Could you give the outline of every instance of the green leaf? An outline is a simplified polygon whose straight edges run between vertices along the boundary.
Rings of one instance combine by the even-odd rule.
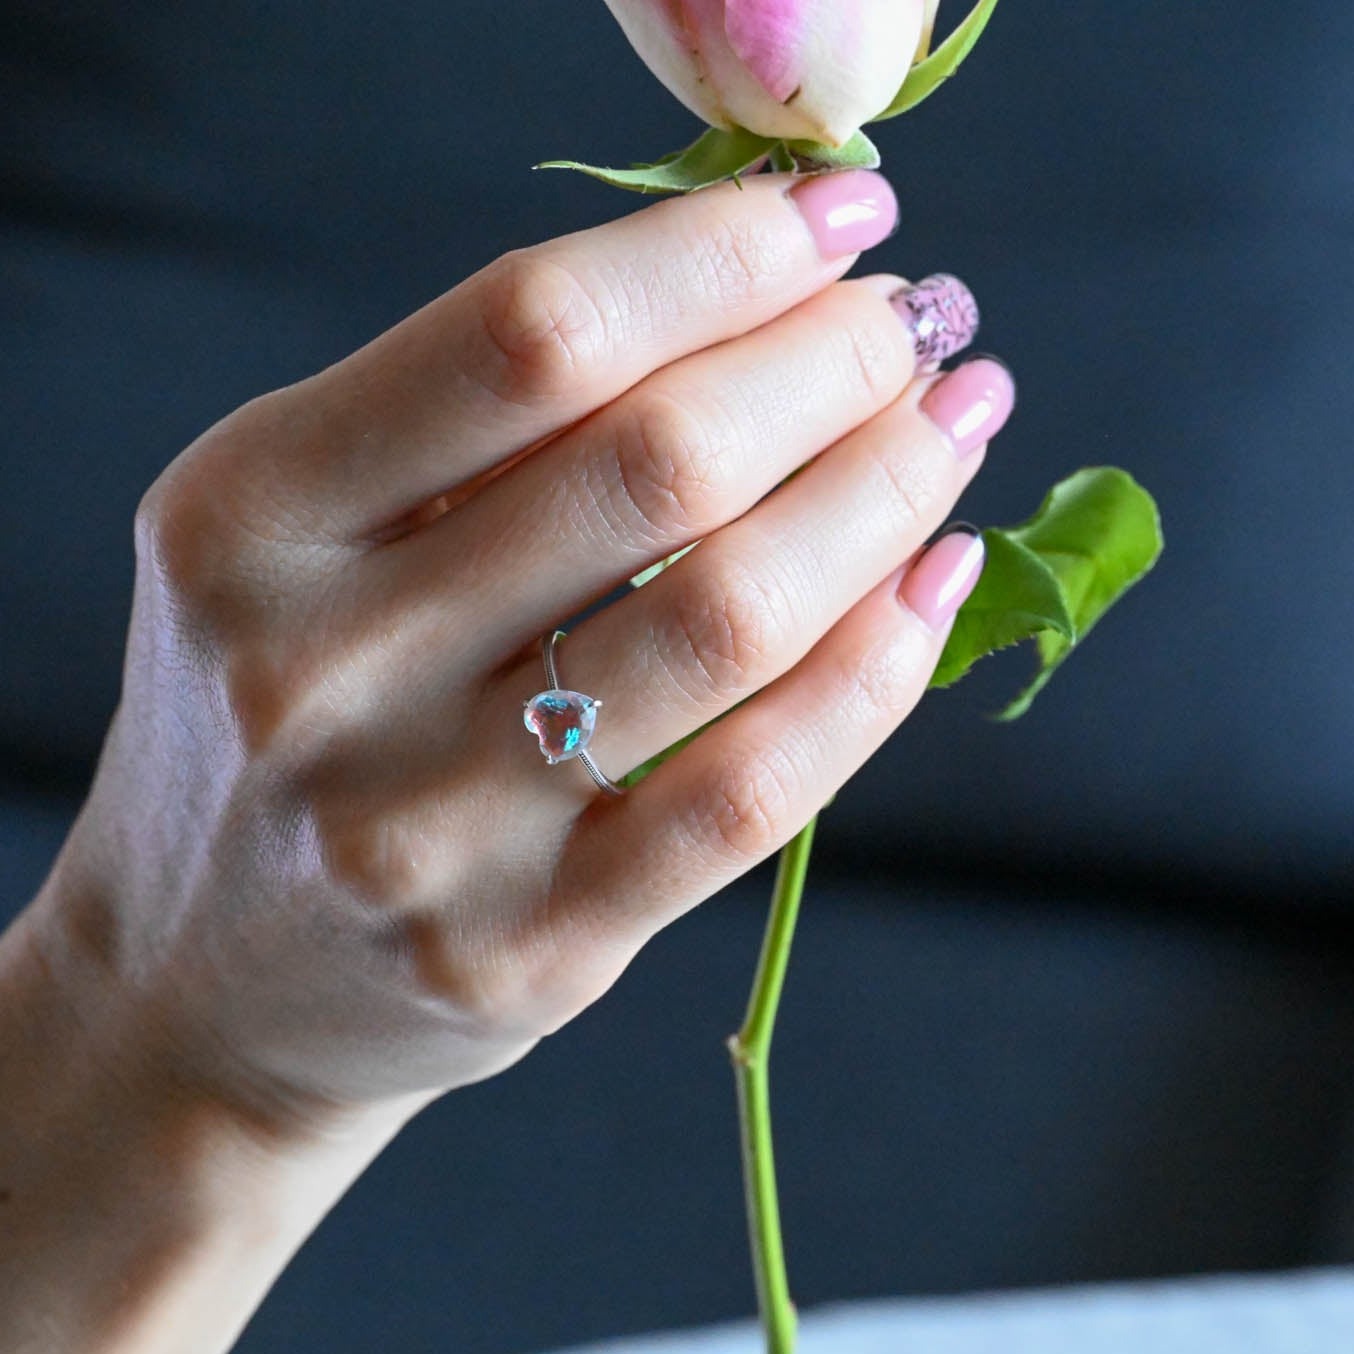
[[[788,154],[791,168],[801,172],[814,173],[847,168],[877,169],[881,162],[880,154],[873,142],[859,129],[842,147],[835,147],[810,140],[789,139],[781,143]]]
[[[890,104],[868,122],[877,122],[896,116],[913,108],[935,91],[941,83],[953,74],[972,49],[981,35],[996,5],[997,0],[981,0],[941,45],[927,57],[913,65]]]
[[[553,160],[534,165],[534,169],[553,168],[576,170],[615,186],[646,194],[689,192],[746,172],[774,147],[775,141],[740,128],[730,131],[711,128],[686,148],[655,161],[624,169],[593,166],[570,160]]]
[[[993,528],[982,532],[988,558],[977,586],[959,611],[930,686],[947,686],[960,678],[978,658],[1027,638],[1035,639],[1040,667],[1032,681],[995,717],[1006,721],[1022,715],[1059,665],[1114,602],[1152,567],[1163,548],[1159,516],[1155,501],[1129,474],[1115,467],[1087,467],[1053,486],[1036,513],[1026,522],[1010,528]]]
[[[1075,625],[1056,577],[1049,565],[1037,554],[1000,529],[990,528],[982,533],[987,558],[978,584],[958,613],[930,686],[946,687],[960,679],[979,658],[1050,629],[1071,639],[1075,634]]]

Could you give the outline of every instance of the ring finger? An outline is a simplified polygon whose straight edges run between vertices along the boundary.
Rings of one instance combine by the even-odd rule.
[[[604,772],[616,779],[793,668],[835,624],[935,531],[981,464],[987,441],[1004,423],[1014,404],[1014,383],[1003,362],[981,355],[948,372],[915,381],[891,406],[822,454],[740,519],[715,533],[645,586],[577,626],[558,648],[561,684],[606,700],[591,753]],[[913,601],[938,626],[956,601],[952,592]],[[534,652],[510,679],[515,688],[541,684],[538,653]],[[519,763],[526,774],[541,775],[538,756],[527,743]],[[591,796],[592,786],[580,767],[574,780],[579,798]]]

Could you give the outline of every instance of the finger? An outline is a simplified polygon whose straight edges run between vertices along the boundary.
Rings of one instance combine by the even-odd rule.
[[[1013,386],[1004,364],[981,357],[943,376],[913,382],[901,398],[821,455],[741,518],[716,532],[659,577],[577,626],[560,646],[560,684],[606,701],[591,751],[604,771],[616,779],[784,673],[874,584],[914,551],[943,518],[981,463],[985,444],[1013,405]],[[581,766],[565,767],[543,783],[540,755],[521,729],[521,703],[546,686],[537,632],[503,663],[487,666],[477,648],[480,629],[498,623],[493,609],[513,612],[523,601],[501,589],[471,588],[466,606],[434,578],[417,606],[382,606],[371,595],[356,605],[352,624],[378,625],[376,650],[387,679],[367,681],[370,662],[352,664],[357,681],[338,671],[326,686],[327,697],[363,714],[364,731],[341,773],[372,785],[373,765],[384,767],[391,781],[378,796],[387,804],[437,802],[461,770],[492,765],[501,802],[529,804],[539,832],[556,831],[589,802],[596,790]],[[437,836],[426,824],[414,835]]]
[[[924,555],[880,584],[844,617],[800,664],[696,738],[619,800],[600,796],[579,820],[561,858],[551,917],[635,946],[784,845],[865,762],[916,705],[937,662],[954,614],[982,570],[982,538],[960,530],[941,537]]]
[[[745,516],[713,535],[646,585],[578,625],[559,645],[560,684],[606,700],[590,752],[605,772],[616,777],[678,741],[789,670],[874,586],[920,547],[950,513],[955,502],[980,467],[987,441],[1003,425],[1014,403],[1014,386],[1006,365],[983,355],[934,380],[918,382],[879,416],[824,453]]]
[[[619,220],[506,254],[354,354],[303,384],[315,412],[310,436],[285,468],[269,467],[270,477],[286,476],[286,491],[331,531],[368,534],[585,416],[661,365],[762,324],[844,274],[858,252],[888,235],[896,222],[896,199],[882,175],[855,169],[806,179],[785,174],[759,175],[658,203]]]
[[[935,336],[944,330],[946,353],[970,341],[977,322],[977,305],[961,282],[945,275],[905,289],[901,277],[881,275],[832,285],[760,328],[669,365],[487,486],[470,502],[367,564],[368,584],[384,610],[421,614],[428,596],[444,594],[446,578],[482,579],[512,605],[480,609],[465,628],[476,653],[491,665],[651,564],[745,513],[791,472],[897,399],[912,378],[920,359],[931,360]],[[353,604],[369,610],[365,595]]]

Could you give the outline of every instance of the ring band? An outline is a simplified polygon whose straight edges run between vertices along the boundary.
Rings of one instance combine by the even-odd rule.
[[[586,749],[595,729],[596,713],[603,703],[582,693],[560,687],[554,648],[565,631],[555,630],[542,639],[542,651],[548,688],[523,703],[523,720],[526,728],[537,736],[541,752],[551,765],[573,759],[580,761],[598,787],[609,794],[619,796],[625,790],[606,776]]]

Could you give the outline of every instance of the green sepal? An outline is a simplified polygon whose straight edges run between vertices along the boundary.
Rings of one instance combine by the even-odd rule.
[[[1053,486],[1032,518],[1012,528],[989,528],[982,533],[987,556],[980,580],[958,613],[930,685],[943,688],[960,679],[978,658],[1031,637],[1035,640],[1039,664],[1035,677],[995,718],[1009,721],[1024,713],[1055,670],[1114,602],[1151,569],[1163,548],[1159,514],[1153,498],[1130,475],[1116,467],[1086,467]]]
[[[843,146],[835,147],[810,140],[788,139],[779,144],[784,148],[791,169],[801,172],[814,173],[850,168],[874,169],[881,165],[881,157],[877,148],[864,132],[858,130]]]
[[[795,160],[783,141],[779,141],[771,148],[769,164],[772,170],[779,172],[793,172],[796,168]]]
[[[997,0],[981,0],[941,45],[927,57],[913,65],[890,104],[868,122],[882,121],[910,110],[934,92],[939,85],[953,74],[975,45],[996,6]]]
[[[682,548],[643,570],[629,580],[632,587],[641,587],[674,563],[700,542],[696,541]]]
[[[666,154],[651,162],[632,162],[629,169],[640,170],[649,169],[668,164],[684,153],[681,149]],[[533,166],[537,167],[548,167],[546,166]]]
[[[570,160],[553,160],[533,165],[534,169],[555,168],[575,170],[617,187],[646,194],[689,192],[744,173],[772,150],[776,141],[739,128],[729,131],[711,128],[685,149],[670,154],[654,162],[640,163],[626,169],[593,166]]]

